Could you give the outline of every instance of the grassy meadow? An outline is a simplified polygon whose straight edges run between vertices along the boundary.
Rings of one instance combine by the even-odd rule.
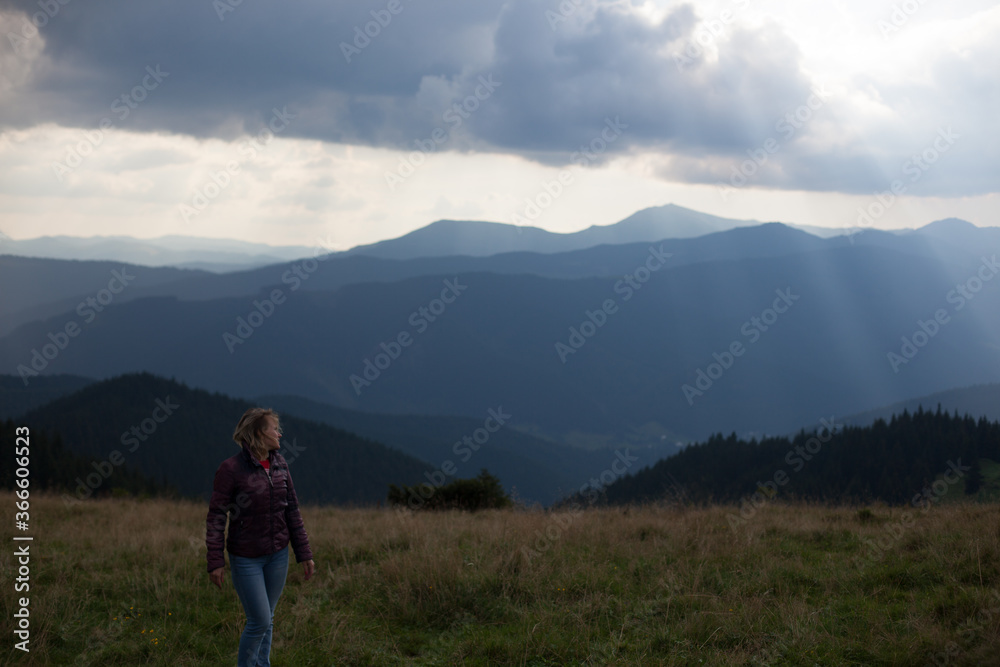
[[[736,507],[595,509],[557,513],[521,510],[402,514],[390,509],[306,508],[303,512],[318,567],[314,579],[305,583],[299,565],[293,563],[276,615],[272,661],[276,666],[339,665],[1000,665],[1000,504],[943,503],[925,508],[848,508],[770,503],[739,526],[731,526]],[[12,527],[6,524],[0,568],[6,589],[2,597],[7,641],[0,659],[11,665],[233,665],[244,617],[228,575],[222,592],[210,584],[205,567],[204,504],[158,500],[98,500],[67,507],[55,496],[31,496],[31,653],[11,649],[16,568]],[[13,514],[13,494],[0,495]]]

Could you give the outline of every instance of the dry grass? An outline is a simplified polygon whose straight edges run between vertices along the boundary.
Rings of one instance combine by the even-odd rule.
[[[870,517],[854,508],[770,505],[734,531],[726,518],[735,508],[639,508],[558,514],[509,510],[477,513],[400,514],[393,510],[305,508],[304,515],[319,569],[313,581],[304,582],[299,566],[293,564],[277,614],[272,662],[277,665],[661,665],[912,665],[937,664],[998,664],[1000,649],[1000,509],[997,505],[945,505],[907,516],[898,508],[872,507]],[[205,505],[188,502],[106,500],[66,507],[55,497],[32,498],[31,654],[10,650],[5,659],[17,664],[232,665],[244,619],[229,579],[221,593],[208,583],[204,550]],[[13,547],[7,546],[0,559],[4,582],[14,580]],[[9,625],[17,595],[9,583],[2,609]],[[0,499],[13,509],[14,497],[5,492]],[[7,545],[14,531],[5,528]]]

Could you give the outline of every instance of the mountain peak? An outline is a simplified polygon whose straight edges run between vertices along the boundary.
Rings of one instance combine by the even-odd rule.
[[[758,221],[727,219],[703,213],[672,204],[642,209],[615,224],[593,225],[578,232],[558,233],[531,226],[522,226],[495,222],[440,220],[396,238],[350,249],[347,253],[392,259],[402,259],[459,255],[484,257],[507,252],[531,252],[547,254],[577,250],[596,246],[661,241],[668,239],[691,238],[742,227],[758,225]]]
[[[966,233],[980,228],[968,221],[958,218],[947,218],[932,222],[915,230],[920,233],[927,233],[937,235],[950,235],[956,233]]]
[[[665,205],[650,207],[640,210],[615,224],[603,227],[656,229],[658,233],[674,232],[673,237],[678,238],[703,235],[709,233],[745,226],[760,224],[753,220],[739,220],[717,217],[670,203]]]

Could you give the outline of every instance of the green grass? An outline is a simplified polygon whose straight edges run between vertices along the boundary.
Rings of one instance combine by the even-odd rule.
[[[400,515],[394,511],[307,508],[304,513],[318,569],[309,583],[294,564],[276,614],[272,663],[276,665],[933,665],[967,665],[996,663],[1000,646],[1000,505],[941,503],[925,512],[880,506],[859,509],[771,503],[734,531],[725,518],[735,507],[594,510],[571,516],[513,510]],[[31,654],[5,649],[4,664],[45,665],[233,665],[244,616],[228,577],[221,593],[208,582],[203,541],[206,507],[191,502],[104,500],[67,508],[57,498],[32,498]],[[3,581],[13,581],[15,565],[9,546],[0,558]],[[11,586],[2,598],[4,619],[12,619],[16,599]],[[13,495],[2,494],[2,501],[13,507]],[[549,531],[549,544],[537,541]]]

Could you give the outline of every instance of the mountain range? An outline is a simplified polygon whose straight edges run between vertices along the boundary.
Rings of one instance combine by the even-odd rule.
[[[358,246],[339,252],[332,247],[330,237],[319,239],[311,246],[278,246],[234,240],[172,235],[149,239],[114,236],[80,237],[52,236],[17,241],[0,233],[0,253],[27,257],[65,259],[118,261],[141,266],[191,268],[225,273],[327,253],[397,259],[464,255],[478,257],[507,252],[556,253],[602,245],[652,241],[670,238],[689,238],[742,226],[758,225],[757,221],[721,218],[671,204],[642,210],[614,224],[593,226],[574,233],[553,233],[537,227],[478,221],[441,220],[396,238]],[[820,230],[840,234],[841,230]]]
[[[118,303],[151,296],[175,296],[187,300],[205,300],[222,297],[252,295],[269,286],[287,285],[297,290],[328,290],[359,282],[392,282],[416,276],[481,271],[510,274],[528,274],[565,279],[622,274],[632,268],[636,253],[649,246],[644,242],[595,246],[561,253],[509,252],[485,256],[444,256],[392,260],[353,253],[311,254],[289,262],[222,274],[170,267],[146,267],[129,264],[129,288],[114,296]],[[1000,251],[1000,228],[979,228],[960,220],[944,220],[906,234],[870,230],[854,235],[822,238],[779,223],[736,228],[687,239],[667,238],[656,243],[672,255],[671,266],[720,260],[779,256],[808,251],[859,246],[883,247],[952,263],[971,253]],[[107,285],[119,263],[107,261],[54,262],[44,259],[0,255],[0,285],[19,285],[17,290],[8,290],[0,304],[0,337],[22,324],[66,312]],[[400,251],[406,250],[406,236],[386,244],[400,243]],[[466,223],[474,230],[493,223]]]
[[[253,403],[278,410],[285,430],[285,456],[294,460],[300,452],[309,452],[307,471],[295,474],[305,501],[376,503],[385,499],[388,484],[439,483],[441,478],[472,478],[484,467],[500,479],[509,493],[522,502],[550,504],[576,490],[616,458],[616,451],[582,450],[502,427],[490,432],[484,424],[491,416],[506,417],[503,405],[484,412],[483,418],[379,415],[340,409],[295,396],[262,396],[246,402],[196,389],[143,372],[96,381],[74,376],[42,376],[28,388],[16,377],[0,375],[0,421],[14,419],[34,433],[53,433],[71,454],[97,462],[111,460],[115,451],[126,457],[127,468],[192,496],[203,496],[211,487],[211,475],[221,459],[234,453],[230,435],[238,417]],[[654,448],[628,448],[629,466],[638,469],[678,450],[673,444]],[[85,467],[83,478],[94,471]]]
[[[698,501],[713,497],[731,500],[753,488],[754,477],[775,466],[792,444],[787,438],[770,438],[757,447],[716,436],[697,448],[698,456],[669,457],[678,449],[582,450],[537,438],[502,425],[477,445],[485,420],[442,416],[397,416],[354,412],[292,396],[262,396],[250,402],[213,394],[143,372],[99,381],[72,376],[43,376],[29,389],[14,376],[0,376],[0,423],[29,427],[38,482],[78,500],[125,489],[134,493],[172,491],[206,500],[215,467],[235,450],[230,438],[233,423],[251,403],[276,408],[284,426],[283,452],[292,465],[302,502],[373,504],[385,501],[387,485],[421,482],[439,485],[454,478],[469,478],[485,467],[499,478],[508,492],[521,502],[551,504],[575,495],[582,487],[604,487],[601,475],[624,460],[626,477],[608,489],[608,498],[619,503],[647,499]],[[994,422],[999,384],[917,399],[912,406],[888,406],[886,422],[897,423],[894,415],[919,414],[944,409]],[[833,468],[869,478],[869,492],[887,493],[884,475],[872,477],[862,459],[853,455]],[[851,430],[852,447],[859,447],[858,436],[883,416],[854,415],[825,422]],[[841,488],[828,470],[794,493],[816,498]],[[929,463],[907,458],[906,465],[927,475]],[[936,439],[931,443],[942,452],[960,445]],[[13,469],[4,465],[0,471],[7,484],[13,482]],[[505,409],[500,405],[491,414],[503,417]],[[982,449],[981,457],[994,457],[992,450]],[[896,437],[913,439],[904,428]],[[884,437],[870,447],[884,448]],[[794,436],[800,445],[807,435]]]
[[[671,206],[642,212],[610,229],[554,236],[577,243],[612,242],[562,251],[481,253],[497,235],[526,233],[482,223],[440,223],[406,236],[362,250],[306,257],[229,273],[105,262],[1,256],[0,366],[28,387],[44,374],[69,374],[98,379],[145,371],[248,401],[263,396],[308,401],[314,420],[334,410],[424,418],[447,416],[475,421],[499,405],[512,415],[509,428],[539,440],[512,451],[528,457],[542,442],[586,448],[647,447],[654,457],[717,432],[781,434],[814,424],[822,416],[860,413],[932,393],[1000,381],[996,264],[1000,231],[950,219],[898,234],[875,230],[824,238],[780,223],[738,225]],[[686,215],[691,234],[719,224],[730,228],[693,237],[627,242],[656,231],[656,220],[672,219],[679,235]],[[379,439],[385,434],[359,417],[351,428]],[[461,247],[467,255],[418,256]],[[438,456],[409,443],[420,456]]]
[[[573,233],[555,233],[533,226],[475,221],[441,220],[397,238],[354,247],[346,253],[388,259],[407,259],[458,255],[482,257],[505,253],[526,252],[547,254],[567,252],[602,245],[612,245],[698,237],[707,234],[741,227],[759,225],[757,221],[722,218],[674,205],[668,205],[644,209],[614,224],[592,226]]]
[[[92,474],[124,466],[150,479],[162,480],[187,496],[208,499],[215,471],[221,462],[239,451],[231,436],[237,420],[252,403],[188,387],[183,384],[144,373],[132,374],[90,384],[17,416],[17,424],[27,426],[31,433],[57,433],[67,451],[94,460]],[[402,452],[330,426],[287,415],[281,419],[284,430],[281,451],[291,466],[299,498],[304,503],[373,504],[384,501],[389,484],[422,481],[426,464]],[[90,496],[85,487],[69,496],[79,500]],[[100,477],[96,477],[90,491],[101,491]]]
[[[122,262],[141,266],[156,267],[171,266],[179,268],[193,268],[216,272],[225,272],[250,268],[303,257],[314,251],[308,246],[278,246],[234,240],[172,235],[149,239],[140,239],[124,236],[77,237],[62,235],[19,240],[0,235],[0,253],[26,257],[80,260],[102,260]]]

